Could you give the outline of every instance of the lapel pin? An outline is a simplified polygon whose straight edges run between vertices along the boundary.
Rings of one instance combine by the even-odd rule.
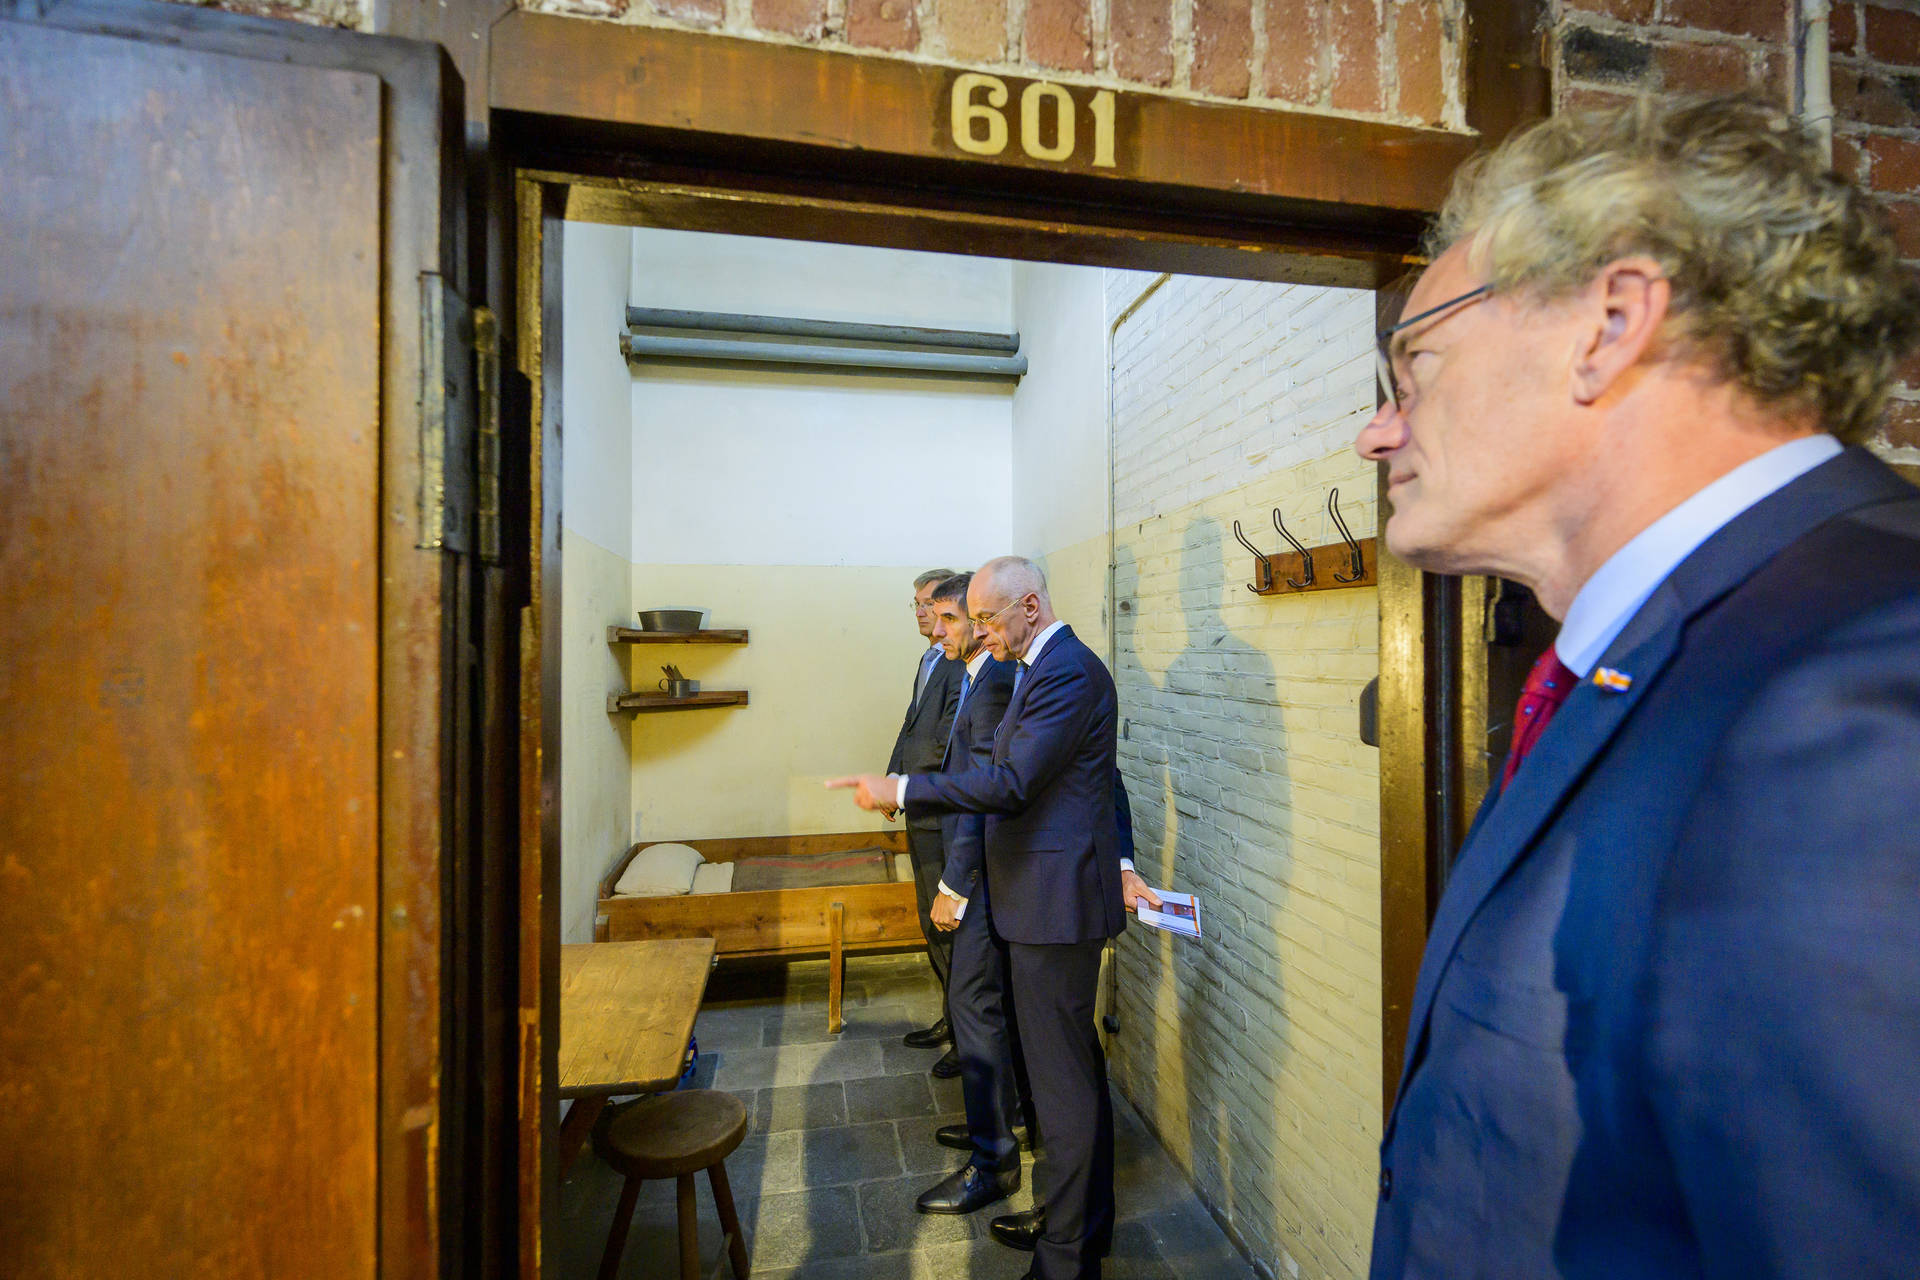
[[[1598,667],[1593,674],[1592,681],[1595,686],[1606,691],[1618,693],[1629,691],[1633,678],[1628,674],[1609,667]]]

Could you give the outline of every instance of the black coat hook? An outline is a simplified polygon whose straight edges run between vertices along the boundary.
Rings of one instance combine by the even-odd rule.
[[[1248,540],[1242,531],[1239,520],[1234,520],[1233,525],[1233,533],[1242,546],[1254,555],[1259,585],[1248,584],[1247,589],[1256,594],[1263,594],[1271,590],[1272,584],[1270,567],[1264,554]]]
[[[1328,511],[1332,521],[1345,541],[1350,559],[1350,573],[1343,574],[1336,570],[1334,574],[1336,581],[1347,583],[1359,581],[1365,574],[1364,558],[1361,547],[1354,538],[1341,516],[1338,507],[1338,487],[1331,490],[1328,502]]]
[[[1300,556],[1303,564],[1303,575],[1301,580],[1287,579],[1287,584],[1297,590],[1306,588],[1314,583],[1314,567],[1311,552],[1287,531],[1282,520],[1280,508],[1275,506],[1272,511],[1273,523],[1278,531]]]

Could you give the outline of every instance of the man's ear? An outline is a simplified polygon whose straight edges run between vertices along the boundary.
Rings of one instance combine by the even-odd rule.
[[[1668,312],[1672,286],[1655,260],[1644,257],[1618,259],[1604,266],[1581,297],[1584,324],[1579,332],[1571,369],[1573,395],[1580,404],[1591,405],[1608,392],[1655,346]]]

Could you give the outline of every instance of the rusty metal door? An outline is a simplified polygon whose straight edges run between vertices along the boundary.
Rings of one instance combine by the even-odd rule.
[[[0,1269],[12,1276],[430,1276],[440,1269],[441,1070],[446,1041],[440,907],[452,849],[454,642],[464,524],[457,305],[447,146],[459,139],[457,96],[437,49],[189,9],[117,5],[0,8],[0,734]]]

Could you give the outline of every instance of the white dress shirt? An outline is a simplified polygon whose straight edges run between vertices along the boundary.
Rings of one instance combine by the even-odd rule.
[[[1839,441],[1823,433],[1785,443],[1741,465],[1695,493],[1622,546],[1582,585],[1570,606],[1554,646],[1561,661],[1582,681],[1643,604],[1680,563],[1712,535],[1754,505],[1842,451]]]

